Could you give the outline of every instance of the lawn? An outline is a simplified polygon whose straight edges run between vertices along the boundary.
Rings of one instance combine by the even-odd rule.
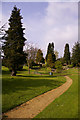
[[[3,102],[2,107],[2,112],[5,112],[15,107],[20,105],[20,104],[24,103],[29,100],[35,97],[36,96],[37,96],[50,90],[58,87],[64,83],[66,81],[64,77],[62,76],[57,76],[53,75],[55,76],[43,75],[38,75],[34,74],[35,72],[35,70],[31,70],[31,74],[29,76],[28,71],[28,69],[25,65],[23,71],[18,71],[17,76],[11,76],[11,74],[8,69],[9,68],[7,68],[3,66],[2,69],[2,104]],[[42,69],[39,71],[46,73],[45,70],[47,69]],[[49,72],[49,69],[46,71]]]
[[[68,75],[71,79],[72,77],[73,83],[69,89],[63,94],[49,105],[39,114],[35,117],[36,119],[37,120],[37,118],[78,118],[78,71],[75,67],[73,70],[73,68],[68,70],[64,73],[68,74]]]

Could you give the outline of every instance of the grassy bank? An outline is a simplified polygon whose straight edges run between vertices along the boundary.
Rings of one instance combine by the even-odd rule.
[[[64,77],[62,76],[55,76],[43,75],[33,74],[37,71],[33,70],[31,70],[31,74],[29,76],[28,72],[28,68],[25,66],[23,70],[24,71],[18,71],[17,76],[12,77],[10,72],[9,72],[8,68],[4,67],[2,67],[2,104],[3,102],[2,107],[2,111],[5,112],[25,102],[41,94],[50,90],[58,87],[64,83],[66,81]],[[39,70],[42,71],[46,73],[45,70],[41,69],[43,70]],[[49,72],[49,71],[50,70],[46,71]]]
[[[66,71],[66,73],[71,79],[72,77],[73,83],[69,89],[62,95],[54,101],[48,106],[39,114],[34,118],[77,118],[78,116],[78,70],[74,68],[75,69],[70,69]]]

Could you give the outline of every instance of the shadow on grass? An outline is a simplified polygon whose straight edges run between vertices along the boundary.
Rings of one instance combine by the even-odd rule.
[[[21,75],[17,75],[17,76],[21,77],[25,77],[28,78],[26,77],[30,78],[29,77],[42,78],[47,78],[58,77],[56,76],[51,76],[47,75],[43,76],[44,75],[37,75],[37,73],[35,77],[35,75],[25,75],[27,76]]]
[[[3,78],[2,91],[3,94],[10,94],[15,92],[22,91],[31,90],[32,88],[32,90],[36,87],[40,87],[44,86],[49,87],[54,87],[54,88],[59,86],[64,82],[61,81],[57,81],[55,78],[54,80],[49,77],[50,76],[46,76],[51,79],[48,79],[44,78],[45,76],[42,76],[44,77],[40,79],[39,80],[40,76],[34,76],[34,77],[33,79],[33,76],[29,76],[27,79],[19,77],[13,78],[15,77],[11,78]],[[37,79],[34,78],[39,78]]]
[[[23,68],[21,71],[28,71],[28,70]]]
[[[38,67],[40,68],[37,67],[35,68],[30,68],[33,70],[38,70],[42,68]]]
[[[2,70],[2,75],[7,74],[11,74],[11,72],[9,71]]]

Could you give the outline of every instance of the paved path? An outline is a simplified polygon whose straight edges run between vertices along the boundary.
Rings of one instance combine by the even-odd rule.
[[[64,83],[64,84],[57,88],[47,92],[34,98],[31,100],[30,100],[27,102],[23,104],[18,107],[17,107],[6,113],[4,115],[8,116],[8,118],[33,118],[38,114],[47,106],[53,101],[66,91],[71,85],[72,83],[72,79],[67,76],[64,77],[68,80]]]

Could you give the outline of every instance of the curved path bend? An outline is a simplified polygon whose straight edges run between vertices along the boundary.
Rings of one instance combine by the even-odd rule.
[[[30,100],[27,102],[21,105],[20,106],[15,108],[11,110],[6,113],[3,114],[9,117],[7,118],[33,118],[38,114],[47,106],[57,98],[61,95],[70,87],[72,83],[72,79],[67,76],[65,76],[66,80],[67,80],[64,84],[57,88],[47,92],[34,98],[31,100]]]

